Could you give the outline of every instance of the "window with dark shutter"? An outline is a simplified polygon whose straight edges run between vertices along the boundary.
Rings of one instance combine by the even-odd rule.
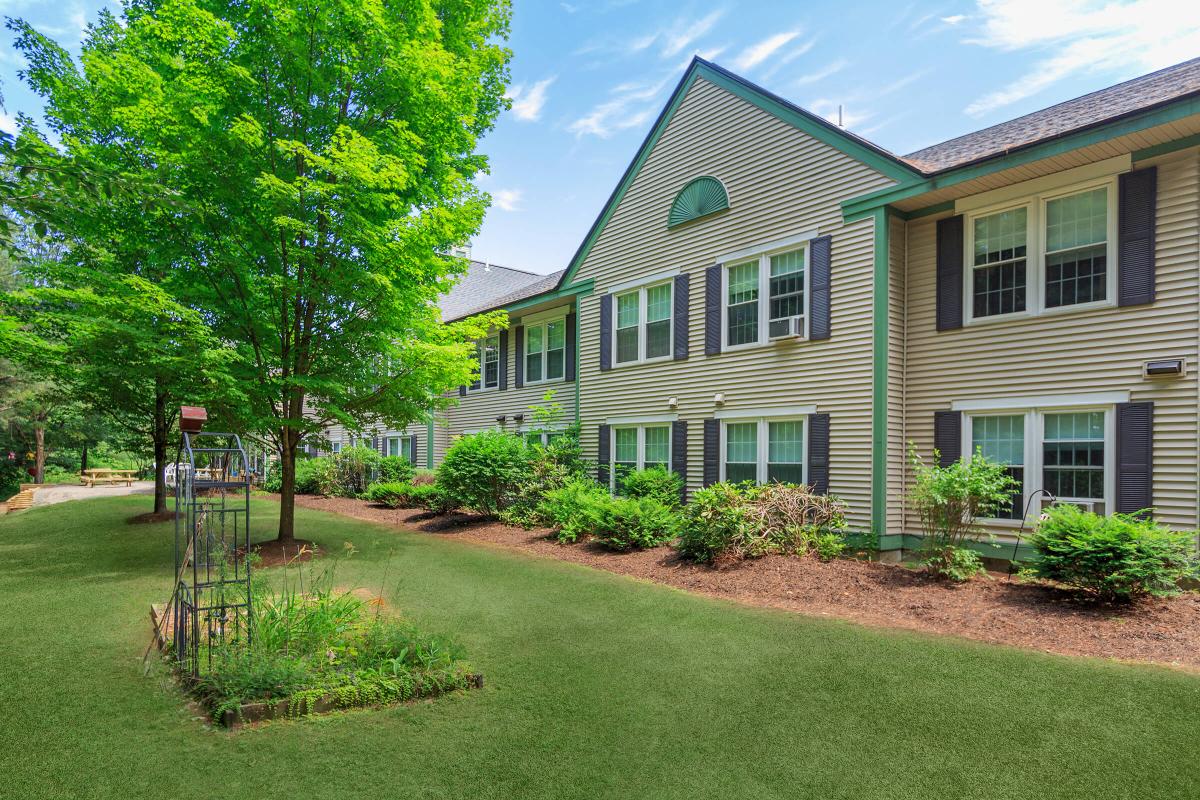
[[[703,485],[707,487],[719,481],[720,471],[720,427],[721,423],[719,419],[710,418],[704,420],[703,435]]]
[[[598,429],[597,474],[597,481],[604,486],[609,486],[610,454],[610,427],[606,424],[599,424]]]
[[[573,382],[576,378],[576,337],[577,315],[573,312],[566,315],[565,326],[566,348],[564,378],[565,382]]]
[[[938,220],[936,228],[937,237],[936,252],[936,326],[939,331],[957,329],[963,327],[964,222],[963,215],[959,215]]]
[[[524,326],[516,326],[514,330],[514,350],[516,355],[515,362],[514,388],[522,388],[524,384]]]
[[[935,411],[934,416],[934,447],[938,454],[938,464],[942,467],[948,467],[960,459],[962,455],[962,413],[957,411]]]
[[[808,470],[807,481],[815,494],[828,494],[829,488],[830,414],[809,414],[808,419]]]
[[[673,356],[675,360],[686,360],[689,355],[689,277],[686,273],[675,277],[674,281],[673,304],[673,323],[674,327],[673,344]]]
[[[499,334],[499,391],[507,390],[508,386],[508,330],[501,330]]]
[[[815,340],[830,339],[831,331],[831,248],[832,237],[827,235],[813,240],[810,245],[810,313],[809,338]]]
[[[1157,171],[1155,166],[1123,174],[1119,177],[1118,212],[1118,305],[1125,306],[1153,303],[1156,295],[1155,263]]]
[[[1117,403],[1116,410],[1116,457],[1117,465],[1115,511],[1122,513],[1133,513],[1153,508],[1153,402]]]
[[[467,394],[467,386],[463,385],[459,385],[459,396],[464,398]]]
[[[600,297],[600,371],[610,370],[612,365],[612,294],[605,294]]]
[[[671,468],[681,479],[683,483],[681,502],[686,502],[687,468],[687,422],[682,420],[672,421],[671,428]]]
[[[721,352],[721,333],[722,273],[723,265],[718,264],[705,269],[705,307],[704,330],[705,355],[713,355]]]

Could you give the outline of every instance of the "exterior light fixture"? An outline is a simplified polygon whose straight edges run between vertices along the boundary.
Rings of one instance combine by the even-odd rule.
[[[1185,361],[1181,358],[1174,358],[1172,359],[1161,359],[1144,362],[1144,376],[1149,378],[1164,377],[1175,377],[1184,375],[1185,371]]]
[[[673,396],[668,398],[667,403],[668,407],[673,409],[677,407],[678,403],[677,398]]]
[[[515,423],[519,424],[523,423],[524,419],[524,414],[516,414],[512,416]]]
[[[497,423],[502,426],[506,424],[507,416],[503,414],[496,417]]]
[[[714,396],[713,401],[715,405],[723,405],[725,401],[725,397],[724,393],[716,393]]]

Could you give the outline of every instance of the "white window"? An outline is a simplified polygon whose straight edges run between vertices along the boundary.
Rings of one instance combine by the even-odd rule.
[[[392,457],[397,456],[403,457],[411,464],[416,464],[416,436],[399,436],[387,438],[387,455]]]
[[[637,363],[670,357],[672,350],[673,282],[665,282],[616,294],[616,316],[614,330],[616,364]]]
[[[756,344],[771,339],[807,334],[807,248],[792,245],[787,249],[767,252],[731,262],[724,270],[723,334],[725,347],[730,348]]]
[[[340,453],[343,444],[339,441],[331,442],[331,452],[335,454]]]
[[[565,320],[561,318],[525,326],[525,342],[524,349],[525,369],[524,380],[526,384],[563,379],[565,366],[566,330]]]
[[[996,519],[1020,521],[1029,506],[1033,515],[1050,502],[1039,491],[1049,492],[1060,503],[1073,503],[1100,513],[1112,511],[1115,489],[1114,410],[1112,406],[1099,407],[1010,409],[974,412],[964,415],[964,453],[979,450],[990,459],[1006,465],[1020,488],[1011,505],[997,512]],[[1029,505],[1036,494],[1042,501]]]
[[[545,447],[546,446],[565,435],[562,431],[556,430],[544,430],[540,429],[526,432],[523,435],[527,443]]]
[[[1039,194],[1002,206],[996,206],[969,213],[966,228],[966,277],[964,288],[968,322],[1048,313],[1063,309],[1112,305],[1115,299],[1116,213],[1116,178],[1107,178],[1064,189]]]
[[[670,468],[670,425],[627,425],[612,427],[611,434],[610,488],[619,492],[624,478],[628,473],[638,470],[656,467]]]
[[[734,483],[748,481],[760,484],[771,482],[804,484],[806,477],[806,421],[804,417],[790,418],[762,418],[730,418],[723,422],[721,433],[721,479]]]
[[[492,389],[497,388],[499,384],[500,356],[499,335],[495,334],[478,341],[475,356],[480,377],[469,385],[470,390]]]

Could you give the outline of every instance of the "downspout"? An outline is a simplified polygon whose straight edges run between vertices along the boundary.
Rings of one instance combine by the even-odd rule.
[[[909,328],[909,271],[910,267],[909,248],[909,224],[907,219],[904,223],[902,293],[902,310],[901,383],[901,442],[900,465],[900,508],[901,532],[902,538],[907,532],[907,473],[908,467],[906,454],[908,445],[907,426],[907,358],[909,342],[908,334]]]
[[[575,341],[574,345],[575,367],[574,373],[575,377],[574,385],[575,401],[575,425],[581,425],[580,392],[581,374],[580,369],[581,363],[580,354],[581,330],[580,297],[577,293],[573,298],[575,318]]]

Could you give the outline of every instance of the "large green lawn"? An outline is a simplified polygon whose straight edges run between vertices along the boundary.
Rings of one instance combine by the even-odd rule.
[[[277,724],[233,735],[205,728],[190,716],[178,691],[164,678],[142,679],[138,661],[148,635],[147,606],[169,590],[172,554],[169,525],[130,526],[124,518],[144,509],[146,498],[113,498],[41,508],[0,519],[0,797],[243,798],[675,798],[1129,798],[1200,797],[1200,677],[1158,669],[1054,657],[741,607],[575,566],[458,543],[450,536],[400,534],[369,524],[300,510],[300,533],[337,552],[349,540],[359,552],[339,566],[339,584],[377,587],[391,551],[387,598],[428,629],[455,636],[487,679],[486,689],[418,705]],[[255,502],[257,538],[270,537],[275,506]]]

